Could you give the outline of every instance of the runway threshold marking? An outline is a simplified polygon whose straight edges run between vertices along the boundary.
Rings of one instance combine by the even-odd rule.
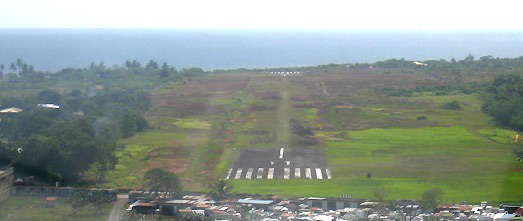
[[[312,179],[311,173],[311,169],[309,168],[305,168],[305,174],[307,179]]]
[[[236,173],[234,179],[240,179],[241,177],[242,172],[242,168],[239,168]]]
[[[267,179],[273,179],[274,173],[274,168],[269,168],[268,173]]]
[[[284,179],[290,179],[290,168],[284,168]]]
[[[326,169],[327,179],[332,179],[331,174],[329,169],[328,168]]]
[[[257,179],[262,179],[263,178],[263,174],[264,168],[258,168],[257,177]]]
[[[300,168],[295,168],[295,178],[300,178]]]
[[[247,179],[251,179],[252,174],[253,172],[253,168],[248,168],[245,178]]]
[[[317,168],[315,169],[316,171],[316,175],[317,179],[323,179],[323,177],[322,173],[321,168]]]
[[[232,168],[230,168],[227,173],[226,177],[225,178],[226,180],[229,179],[230,176],[232,172]]]

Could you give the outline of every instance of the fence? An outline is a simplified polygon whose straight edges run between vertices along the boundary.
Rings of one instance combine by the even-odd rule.
[[[115,202],[117,198],[117,191],[114,189],[106,189],[84,188],[62,187],[54,187],[32,186],[13,186],[10,191],[12,195],[19,196],[29,196],[46,197],[53,196],[68,197],[73,195],[78,192],[83,191],[93,192],[94,191],[102,191],[112,196]]]

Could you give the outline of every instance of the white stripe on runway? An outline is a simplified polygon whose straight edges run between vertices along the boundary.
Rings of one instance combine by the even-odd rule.
[[[227,173],[226,177],[225,178],[226,180],[229,179],[230,176],[232,172],[232,168],[230,168]]]
[[[263,177],[264,168],[258,168],[257,177],[257,179],[262,179]]]
[[[300,168],[295,168],[295,178],[300,178],[301,174],[300,176]]]
[[[269,168],[268,173],[267,179],[273,179],[274,173],[274,168]]]
[[[235,179],[240,179],[242,172],[242,168],[238,168],[238,169],[234,178]]]
[[[290,179],[290,168],[284,168],[284,179]]]
[[[311,169],[309,168],[305,168],[305,174],[307,179],[312,179],[311,173]]]
[[[328,168],[326,169],[327,179],[332,179],[331,174],[329,169]]]
[[[247,179],[251,179],[252,174],[253,172],[253,168],[248,168],[245,178]]]
[[[323,177],[322,173],[321,168],[316,168],[315,171],[316,171],[316,175],[317,179],[323,179]]]
[[[282,159],[283,158],[284,148],[281,148],[280,150],[280,154],[279,158]]]

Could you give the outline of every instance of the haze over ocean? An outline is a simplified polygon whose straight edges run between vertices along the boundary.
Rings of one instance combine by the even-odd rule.
[[[453,59],[461,60],[471,53],[477,59],[482,56],[489,55],[496,57],[516,57],[523,56],[523,30],[503,31],[438,31],[346,30],[342,31],[328,30],[190,30],[130,29],[0,29],[0,64],[7,66],[19,57],[40,71],[56,71],[67,67],[80,68],[87,67],[90,62],[103,62],[109,67],[115,64],[123,65],[125,61],[135,59],[144,65],[151,59],[160,62],[164,61],[177,68],[200,67],[206,70],[220,69],[311,66],[332,63],[353,63],[372,62],[394,58],[412,60]]]

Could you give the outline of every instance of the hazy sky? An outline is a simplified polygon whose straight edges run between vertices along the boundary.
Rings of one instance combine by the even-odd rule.
[[[284,28],[307,29],[466,29],[523,29],[523,0],[491,0],[487,1],[475,0],[385,0],[366,0],[348,1],[318,0],[314,1],[296,0],[186,0],[182,1],[146,0],[137,1],[125,0],[0,0],[0,28]]]

